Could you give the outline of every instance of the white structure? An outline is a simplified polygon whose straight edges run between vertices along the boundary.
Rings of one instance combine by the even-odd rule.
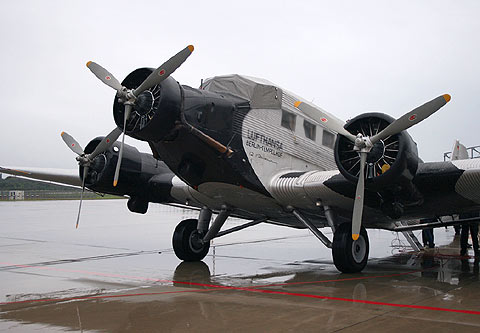
[[[24,191],[20,191],[16,190],[17,191],[9,191],[9,200],[24,200]]]

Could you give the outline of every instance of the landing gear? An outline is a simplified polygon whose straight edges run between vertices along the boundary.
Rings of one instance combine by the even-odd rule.
[[[332,248],[333,260],[337,269],[344,273],[354,273],[359,272],[366,266],[369,252],[369,242],[367,233],[364,227],[362,225],[359,237],[355,242],[352,238],[351,227],[350,223],[342,223],[337,228],[334,235]]]
[[[180,222],[175,229],[172,240],[174,252],[179,259],[186,261],[200,261],[207,255],[210,246],[210,242],[203,242],[202,237],[197,229],[198,220],[194,219],[188,219]]]
[[[334,213],[329,206],[324,206],[325,210],[325,214],[328,224],[334,232],[333,243],[322,233],[318,230],[316,226],[311,222],[299,211],[292,207],[288,207],[299,222],[303,223],[325,246],[332,249],[333,260],[335,265],[338,270],[344,273],[353,273],[360,272],[366,265],[368,259],[369,249],[369,243],[366,229],[362,226],[360,230],[359,238],[355,242],[352,238],[352,227],[350,223],[343,223],[335,226]]]
[[[221,231],[220,230],[230,215],[231,210],[228,206],[223,205],[217,215],[212,224],[210,225],[212,215],[212,211],[207,207],[202,208],[199,215],[199,219],[188,219],[180,222],[175,229],[172,241],[175,254],[180,260],[192,262],[193,261],[201,261],[207,254],[209,250],[211,240],[246,228],[254,226],[267,220],[267,218],[263,217],[241,225],[233,227],[227,230]]]

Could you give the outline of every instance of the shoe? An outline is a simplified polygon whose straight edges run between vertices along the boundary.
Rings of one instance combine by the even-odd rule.
[[[472,244],[467,243],[467,248],[472,248]]]
[[[467,252],[466,250],[462,249],[460,252],[460,256],[465,256]]]

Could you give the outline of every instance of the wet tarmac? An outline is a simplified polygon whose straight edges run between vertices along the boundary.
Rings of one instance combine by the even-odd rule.
[[[0,202],[0,331],[27,332],[49,331],[120,332],[174,332],[257,331],[266,332],[309,331],[316,332],[415,331],[430,332],[447,331],[478,332],[480,328],[480,296],[479,263],[471,257],[459,257],[458,240],[452,228],[435,230],[436,249],[418,253],[412,252],[402,235],[376,230],[369,231],[371,249],[369,263],[364,271],[358,274],[341,274],[334,268],[330,251],[307,231],[262,224],[215,240],[205,261],[197,263],[181,263],[175,256],[171,247],[171,237],[176,224],[183,219],[196,217],[197,213],[154,204],[146,215],[128,213],[125,200],[85,201],[79,229],[74,228],[78,201]],[[228,220],[227,227],[239,224],[238,220]]]

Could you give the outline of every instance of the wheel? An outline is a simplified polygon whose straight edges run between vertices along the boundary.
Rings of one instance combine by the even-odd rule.
[[[180,260],[189,261],[199,261],[203,259],[207,254],[210,246],[209,242],[205,244],[201,243],[199,234],[197,230],[197,219],[188,219],[180,222],[175,229],[173,236],[172,242],[174,251],[176,255]]]
[[[351,224],[348,223],[344,223],[339,225],[334,235],[332,250],[334,264],[338,270],[344,273],[354,273],[362,271],[367,264],[369,249],[368,235],[364,227],[362,225],[359,237],[356,241],[353,240],[351,234]]]

